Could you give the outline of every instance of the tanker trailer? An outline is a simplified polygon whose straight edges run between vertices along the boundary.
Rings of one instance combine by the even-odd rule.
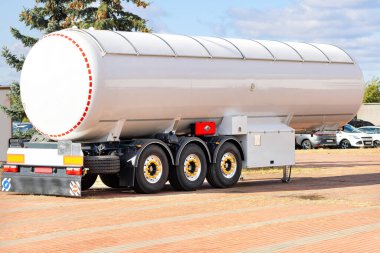
[[[38,41],[28,53],[21,74],[21,96],[27,116],[42,135],[27,142],[11,141],[2,175],[2,191],[74,196],[81,196],[81,192],[91,187],[98,176],[107,186],[115,188],[129,187],[140,193],[154,193],[160,191],[168,180],[176,190],[197,190],[206,179],[213,186],[219,188],[231,187],[238,182],[242,168],[269,167],[284,167],[284,181],[290,180],[289,169],[295,163],[294,134],[296,130],[316,131],[326,129],[335,129],[349,121],[356,113],[361,103],[364,87],[361,69],[346,52],[333,45],[176,35],[92,30],[68,29],[49,34]]]

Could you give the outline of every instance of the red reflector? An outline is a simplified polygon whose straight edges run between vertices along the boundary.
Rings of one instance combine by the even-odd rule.
[[[12,165],[4,165],[3,168],[3,172],[7,172],[18,173],[19,171],[19,170],[18,166]]]
[[[53,172],[53,168],[51,167],[35,167],[34,170],[35,173],[40,174],[52,174]]]
[[[214,135],[216,132],[216,126],[215,122],[196,122],[195,125],[195,135],[197,136],[210,135]]]
[[[66,174],[69,175],[80,175],[81,177],[82,173],[82,168],[67,168],[66,170]]]

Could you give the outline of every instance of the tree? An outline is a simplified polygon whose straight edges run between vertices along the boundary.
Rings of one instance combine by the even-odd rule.
[[[13,82],[10,86],[11,88],[9,96],[8,96],[11,103],[10,107],[7,107],[3,105],[0,105],[0,108],[11,118],[16,121],[23,121],[26,117],[19,94],[20,94],[20,88],[18,83],[17,82]]]
[[[149,4],[142,0],[58,0],[35,0],[35,6],[29,9],[24,9],[19,16],[21,22],[31,29],[37,30],[44,34],[75,26],[84,29],[91,27],[98,29],[111,30],[132,31],[151,32],[146,24],[146,20],[124,9],[123,2],[135,5],[140,8],[146,8]],[[12,120],[21,121],[27,119],[22,104],[20,96],[20,87],[18,82],[11,83],[11,91],[9,96],[11,103],[11,107],[0,106],[0,107]],[[21,71],[25,58],[24,54],[19,56],[13,53],[5,46],[1,53],[8,65],[17,71]],[[38,39],[21,33],[18,29],[11,27],[10,31],[13,37],[20,41],[26,47],[32,47],[38,40]]]
[[[364,95],[363,102],[366,103],[380,103],[380,79],[378,78],[373,78],[371,81],[367,82]]]

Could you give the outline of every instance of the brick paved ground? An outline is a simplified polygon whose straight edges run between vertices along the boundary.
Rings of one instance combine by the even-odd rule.
[[[5,252],[122,252],[126,251],[141,252],[380,252],[380,150],[329,150],[297,151],[297,166],[293,171],[293,181],[289,184],[280,184],[281,170],[264,170],[244,172],[244,180],[232,189],[214,189],[205,184],[202,190],[195,192],[174,192],[168,184],[164,192],[156,195],[139,195],[127,190],[123,191],[110,190],[97,182],[96,188],[85,193],[81,199],[58,197],[24,195],[0,193],[0,251]]]

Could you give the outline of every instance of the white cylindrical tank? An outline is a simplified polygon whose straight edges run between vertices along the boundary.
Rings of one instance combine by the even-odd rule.
[[[28,117],[38,130],[56,140],[103,140],[115,129],[121,130],[121,136],[126,138],[149,136],[171,129],[175,121],[179,122],[176,133],[185,133],[194,121],[215,121],[218,125],[224,116],[247,115],[249,119],[264,119],[268,123],[288,120],[294,129],[313,129],[336,126],[350,120],[357,111],[361,103],[364,88],[361,70],[347,53],[332,45],[217,38],[159,34],[69,29],[47,35],[32,47],[25,61],[21,76],[21,97]]]

